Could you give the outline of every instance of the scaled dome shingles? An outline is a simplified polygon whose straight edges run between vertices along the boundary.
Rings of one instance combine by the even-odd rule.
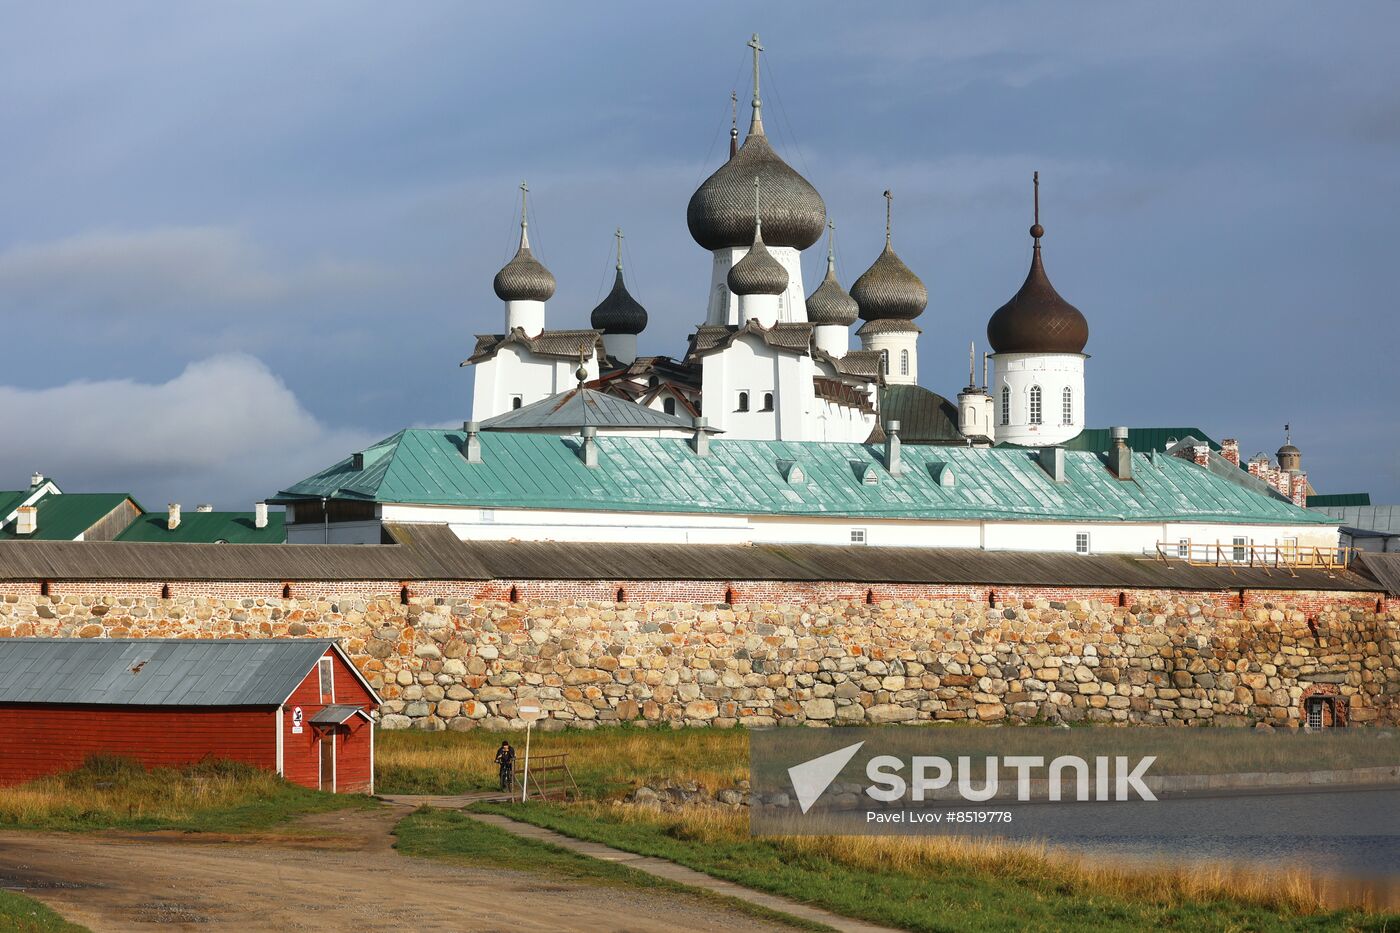
[[[556,280],[546,267],[534,257],[527,241],[522,243],[516,254],[493,278],[493,288],[498,298],[503,301],[531,300],[546,301],[553,296],[556,286]]]
[[[833,325],[850,326],[858,318],[859,308],[857,303],[836,280],[834,265],[829,259],[826,275],[818,287],[806,300],[806,309],[809,322],[820,325]]]
[[[640,334],[645,328],[648,321],[648,314],[644,307],[632,297],[625,286],[622,269],[618,267],[613,288],[591,313],[590,322],[594,329],[615,334]]]
[[[928,305],[928,291],[924,284],[894,252],[887,241],[884,249],[871,267],[856,280],[849,292],[859,306],[861,319],[868,321],[896,319],[911,320],[919,316]]]
[[[687,209],[687,223],[694,241],[707,250],[745,247],[751,242],[754,225],[754,181],[759,181],[759,208],[766,243],[770,246],[805,249],[820,239],[826,223],[825,205],[816,189],[778,156],[762,133],[751,131],[737,153],[702,183],[690,199]]]
[[[1061,297],[1050,283],[1042,262],[1040,246],[1036,243],[1028,276],[1018,292],[990,317],[987,329],[988,341],[993,351],[999,353],[1025,352],[1036,353],[1082,353],[1089,336],[1087,320],[1080,311]]]
[[[749,252],[728,271],[727,282],[730,289],[735,295],[780,295],[788,288],[789,276],[786,269],[768,250],[761,234],[755,232]]]

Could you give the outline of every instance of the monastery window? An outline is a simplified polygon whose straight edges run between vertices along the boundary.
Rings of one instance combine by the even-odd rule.
[[[484,508],[480,510],[480,521],[484,524],[494,524],[496,519],[495,509]]]
[[[889,350],[882,351],[881,364],[883,373],[887,376],[890,372]]]
[[[1089,533],[1083,532],[1075,534],[1075,552],[1078,554],[1086,554],[1090,553],[1090,537]]]
[[[516,394],[518,395],[512,395],[511,400],[511,406],[512,410],[520,409],[523,405],[523,396]]]
[[[1232,560],[1239,562],[1246,560],[1249,543],[1247,537],[1236,537],[1232,538]]]
[[[1071,387],[1064,387],[1062,394],[1062,425],[1070,425],[1074,422],[1073,413],[1073,396]]]
[[[669,397],[663,400],[663,412],[668,415],[675,415],[676,411],[676,402],[674,398]]]
[[[1191,555],[1191,548],[1190,539],[1184,538],[1178,540],[1177,551],[1177,556],[1182,559],[1189,559]]]
[[[905,376],[909,375],[910,364],[909,353],[908,349],[901,350],[900,359],[900,374]]]
[[[854,544],[863,545],[867,543],[867,532],[865,528],[852,528],[850,531],[850,543]]]
[[[736,411],[741,412],[748,412],[750,409],[750,395],[748,391],[739,391]]]
[[[1001,425],[1009,425],[1010,419],[1010,392],[1009,387],[1003,386],[1001,393]]]
[[[1032,386],[1029,395],[1029,424],[1038,425],[1042,423],[1042,389],[1038,386]]]
[[[774,393],[770,392],[765,392],[763,398],[763,406],[762,411],[766,412],[770,412],[774,411]]]
[[[319,660],[318,667],[319,691],[323,700],[334,700],[333,675],[333,660],[328,657],[324,657]]]

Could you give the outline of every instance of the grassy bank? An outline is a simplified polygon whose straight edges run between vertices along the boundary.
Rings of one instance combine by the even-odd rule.
[[[645,729],[627,727],[535,733],[531,741],[531,754],[568,753],[571,771],[586,797],[603,797],[649,781],[670,780],[696,780],[708,787],[731,786],[748,776],[748,733],[743,730],[691,729]],[[493,756],[504,736],[479,730],[462,733],[403,731],[382,731],[376,734],[377,791],[388,794],[453,794],[497,789],[498,782]],[[508,738],[517,750],[519,764],[524,752],[524,735],[509,734]]]
[[[437,859],[473,866],[538,873],[556,881],[574,881],[591,885],[622,886],[652,890],[693,899],[710,907],[721,906],[761,920],[815,930],[827,929],[732,899],[698,891],[616,863],[602,861],[535,840],[525,839],[495,827],[478,822],[459,812],[424,808],[414,813],[399,823],[395,830],[397,850],[407,855]]]
[[[33,899],[7,891],[0,891],[0,933],[88,933],[86,928],[66,921],[54,911]]]
[[[146,769],[131,761],[115,758],[92,758],[83,768],[0,790],[0,828],[76,831],[113,828],[137,830],[171,829],[212,832],[245,832],[266,828],[301,815],[349,807],[375,805],[373,801],[354,795],[333,795],[295,786],[271,773],[231,762],[209,762],[179,769]]]
[[[1096,928],[1101,931],[1133,931],[1151,928],[1190,930],[1396,930],[1400,917],[1327,910],[1313,893],[1306,878],[1278,873],[1260,877],[1213,868],[1119,869],[1028,846],[966,841],[952,838],[854,837],[750,838],[743,811],[709,810],[669,814],[626,805],[593,802],[571,805],[480,805],[486,810],[629,851],[666,858],[711,875],[866,920],[915,931],[968,930],[1000,931]]]

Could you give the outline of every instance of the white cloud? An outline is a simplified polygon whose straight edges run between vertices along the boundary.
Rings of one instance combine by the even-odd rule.
[[[20,488],[35,469],[54,478],[65,491],[130,491],[147,509],[159,509],[168,501],[213,502],[225,508],[250,508],[253,501],[268,496],[380,438],[377,434],[325,425],[308,412],[288,387],[254,357],[230,353],[194,362],[169,381],[151,384],[129,380],[78,381],[39,390],[0,385],[0,488]]]
[[[323,257],[299,263],[279,261],[237,229],[215,226],[157,228],[148,230],[89,232],[45,243],[16,246],[0,254],[0,292],[17,308],[111,314],[115,309],[127,313],[191,312],[236,305],[246,309],[273,307],[291,300],[349,294],[387,282],[388,274],[376,266]]]

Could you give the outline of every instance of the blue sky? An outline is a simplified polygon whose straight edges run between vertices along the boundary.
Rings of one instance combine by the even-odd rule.
[[[150,508],[175,500],[244,507],[363,444],[410,424],[458,423],[469,414],[471,336],[501,326],[490,277],[512,251],[519,180],[532,184],[532,241],[560,283],[549,309],[551,326],[581,326],[609,285],[611,230],[627,230],[630,286],[652,315],[641,351],[677,355],[703,310],[710,262],[685,231],[685,201],[723,156],[731,88],[747,98],[749,33],[764,36],[766,124],[778,150],[819,188],[838,227],[839,272],[848,286],[880,249],[885,187],[895,191],[895,248],[930,287],[920,349],[921,383],[950,397],[965,383],[968,340],[985,341],[985,319],[1019,287],[1029,260],[1030,172],[1041,171],[1046,266],[1057,287],[1090,321],[1087,411],[1090,424],[1191,425],[1240,440],[1245,453],[1276,450],[1288,421],[1318,490],[1371,490],[1375,501],[1400,502],[1400,432],[1394,364],[1400,336],[1390,255],[1400,219],[1400,67],[1392,47],[1400,12],[1394,3],[535,4],[297,2],[200,5],[128,2],[0,5],[0,121],[6,127],[0,189],[0,310],[7,335],[0,389],[0,489],[42,469],[71,489],[129,489]],[[809,286],[820,280],[821,248],[805,256]]]

